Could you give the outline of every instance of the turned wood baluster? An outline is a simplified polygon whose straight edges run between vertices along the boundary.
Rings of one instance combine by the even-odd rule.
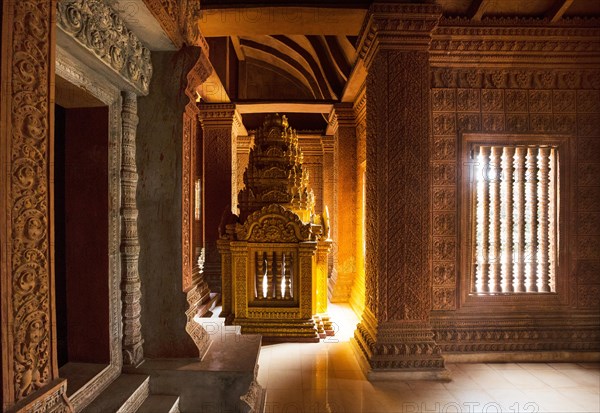
[[[268,293],[269,286],[268,279],[268,263],[267,252],[263,252],[263,261],[262,272],[262,276],[260,280],[260,286],[262,293],[262,298],[264,299],[268,298],[269,294]],[[266,293],[263,289],[263,281],[266,277],[267,281],[266,286],[267,288]]]
[[[550,167],[549,176],[549,199],[554,201],[549,203],[549,208],[548,215],[549,219],[548,223],[549,229],[549,272],[550,276],[549,285],[550,291],[555,292],[555,266],[557,239],[556,237],[558,230],[556,223],[557,204],[558,202],[556,190],[558,182],[558,166],[556,156],[556,151],[553,147],[550,152],[550,158],[549,163]]]
[[[514,251],[513,244],[513,180],[514,168],[513,164],[515,149],[514,147],[505,147],[503,152],[502,159],[501,206],[501,214],[504,218],[501,223],[501,242],[502,266],[501,270],[502,274],[502,292],[514,292],[513,281],[513,255]]]
[[[525,283],[525,269],[524,264],[526,251],[525,250],[525,169],[526,148],[522,147],[517,147],[515,151],[514,164],[515,169],[513,187],[514,212],[513,219],[513,254],[515,255],[513,259],[514,264],[515,288],[515,292],[526,292]]]
[[[489,216],[489,260],[490,292],[498,293],[502,291],[501,284],[501,258],[500,249],[501,243],[500,220],[500,172],[502,148],[495,146],[491,148],[491,154],[487,177],[489,184],[490,209]]]
[[[276,252],[273,251],[272,258],[272,275],[271,286],[272,290],[270,295],[272,299],[277,299],[277,259]]]
[[[260,268],[259,254],[257,250],[255,253],[255,270],[254,291],[254,295],[255,299],[260,298],[259,293],[259,288],[261,275]]]
[[[526,258],[527,292],[537,292],[537,278],[538,278],[536,261],[537,261],[537,206],[537,159],[538,149],[534,147],[527,148],[526,169],[526,213],[525,218],[528,231],[526,231],[526,241],[528,245]]]
[[[488,223],[489,219],[488,186],[486,180],[486,168],[488,167],[490,147],[480,147],[478,158],[479,166],[476,178],[478,187],[477,194],[477,221],[476,236],[481,237],[480,242],[477,242],[477,280],[478,292],[489,292],[489,263],[488,259],[489,249]]]
[[[289,258],[289,284],[290,298],[294,298],[295,294],[294,289],[295,284],[294,283],[294,266],[293,255],[294,254],[290,253]]]
[[[537,166],[538,166],[537,176],[538,182],[537,192],[538,212],[538,219],[537,238],[539,245],[537,255],[537,269],[540,282],[539,292],[550,292],[549,281],[549,265],[548,261],[549,253],[549,241],[548,232],[549,234],[548,208],[549,200],[548,195],[549,175],[549,162],[550,148],[540,148],[539,153]]]

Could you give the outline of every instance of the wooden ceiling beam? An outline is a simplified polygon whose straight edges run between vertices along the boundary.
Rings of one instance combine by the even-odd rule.
[[[241,61],[245,60],[245,55],[242,47],[240,43],[240,39],[238,36],[232,35],[231,37],[231,41],[237,57],[239,61]]]
[[[235,8],[209,9],[203,11],[199,24],[204,37],[271,35],[347,35],[356,36],[360,30],[367,11],[367,9],[306,7],[241,7]]]
[[[561,19],[564,14],[572,4],[574,0],[558,0],[554,5],[547,13],[546,15],[551,22],[556,22]]]
[[[271,102],[267,103],[263,102],[236,102],[236,108],[240,114],[260,113],[307,113],[328,114],[334,105],[332,103],[310,102]]]
[[[470,19],[474,21],[481,21],[482,18],[488,7],[492,2],[492,0],[473,0],[470,6],[467,14]]]

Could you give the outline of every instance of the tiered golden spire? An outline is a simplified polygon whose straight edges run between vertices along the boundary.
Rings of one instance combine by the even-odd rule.
[[[262,125],[256,132],[254,146],[250,152],[248,166],[243,177],[245,188],[240,191],[238,197],[240,216],[242,222],[253,212],[273,203],[279,204],[293,211],[305,222],[310,221],[314,211],[315,200],[313,191],[309,186],[309,175],[307,170],[302,167],[303,155],[298,145],[298,138],[295,130],[289,127],[287,118],[278,114],[269,114]]]

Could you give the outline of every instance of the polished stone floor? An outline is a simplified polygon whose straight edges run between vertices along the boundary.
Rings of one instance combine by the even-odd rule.
[[[348,306],[330,306],[330,315],[339,327],[336,336],[316,344],[300,343],[290,343],[263,345],[260,356],[259,381],[267,390],[266,413],[318,413],[401,412],[405,413],[506,412],[600,412],[600,363],[579,364],[567,363],[514,363],[448,364],[454,379],[450,382],[370,382],[366,380],[355,359],[349,341],[357,318]]]

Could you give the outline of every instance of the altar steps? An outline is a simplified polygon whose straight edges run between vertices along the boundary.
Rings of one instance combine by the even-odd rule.
[[[129,413],[136,412],[148,397],[150,385],[149,386],[150,376],[145,374],[121,374],[95,399],[85,408],[81,411],[84,413]]]
[[[178,396],[164,395],[155,395],[151,394],[144,402],[137,411],[136,413],[179,413],[179,403],[180,399]]]

